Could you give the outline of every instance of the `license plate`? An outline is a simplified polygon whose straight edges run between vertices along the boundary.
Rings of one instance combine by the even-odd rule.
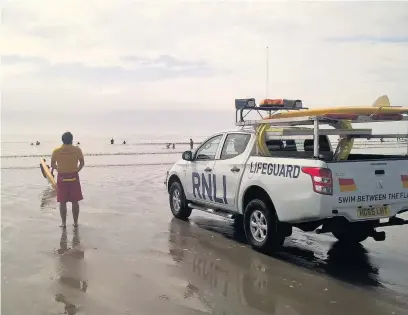
[[[357,215],[359,218],[376,217],[382,217],[389,216],[390,212],[390,207],[388,206],[379,206],[375,207],[371,207],[361,208],[357,209]]]

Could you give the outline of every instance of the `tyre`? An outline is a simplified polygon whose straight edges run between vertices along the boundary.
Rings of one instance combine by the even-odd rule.
[[[332,233],[340,242],[349,243],[359,243],[367,239],[369,237],[368,236],[367,232],[363,230],[359,231],[355,229],[352,229],[348,230],[342,230],[332,231]]]
[[[248,203],[245,209],[244,218],[244,224],[245,234],[248,241],[252,248],[258,251],[266,253],[272,253],[279,249],[283,243],[285,237],[283,235],[279,230],[279,221],[275,211],[272,207],[268,207],[266,202],[257,198]]]
[[[173,182],[170,188],[169,195],[169,200],[171,211],[174,217],[185,220],[186,219],[191,215],[192,209],[187,206],[187,202],[185,196],[184,191],[180,182],[176,181],[177,182]]]

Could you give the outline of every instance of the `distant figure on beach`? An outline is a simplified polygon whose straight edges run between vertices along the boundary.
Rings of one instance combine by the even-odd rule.
[[[41,144],[40,143],[39,141],[36,141],[36,144],[37,146]]]
[[[167,149],[169,149],[171,145],[171,143],[168,143],[166,146]]]
[[[124,139],[123,144],[126,144],[126,141]]]
[[[79,173],[82,169],[84,165],[84,157],[80,148],[73,146],[73,135],[69,132],[65,132],[62,136],[63,145],[55,149],[52,154],[51,163],[51,173],[53,173],[55,168],[58,172],[57,179],[57,200],[60,204],[61,227],[66,229],[67,202],[72,202],[72,211],[75,228],[78,226],[79,208],[79,201],[83,199],[80,181],[79,177]]]
[[[77,142],[77,145],[80,145],[80,142]]]
[[[114,144],[114,139],[112,138],[110,142],[112,144]]]
[[[175,148],[175,144],[174,142],[172,146],[173,148],[174,150]]]
[[[190,138],[190,149],[193,150],[194,144],[193,140]]]
[[[35,145],[33,144],[35,143],[31,143],[31,146]]]

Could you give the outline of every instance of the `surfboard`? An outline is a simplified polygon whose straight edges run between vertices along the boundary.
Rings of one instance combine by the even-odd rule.
[[[47,166],[45,162],[45,159],[41,159],[40,163],[40,167],[43,175],[48,181],[53,188],[54,189],[56,189],[56,183],[54,178],[51,173],[51,171]]]
[[[316,116],[322,116],[326,115],[335,117],[337,115],[389,115],[389,120],[399,120],[398,117],[399,115],[408,113],[408,107],[391,107],[388,97],[385,94],[376,100],[372,106],[347,106],[329,107],[310,109],[306,109],[302,110],[278,113],[266,118],[270,119],[289,118],[295,117]]]

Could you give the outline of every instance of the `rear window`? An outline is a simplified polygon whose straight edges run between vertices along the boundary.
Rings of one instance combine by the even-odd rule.
[[[302,157],[300,158],[308,157],[312,157],[314,149],[314,139],[281,139],[279,140],[269,140],[265,142],[272,156],[289,157]],[[329,141],[327,136],[321,135],[319,138],[319,153],[331,153],[331,149]]]

